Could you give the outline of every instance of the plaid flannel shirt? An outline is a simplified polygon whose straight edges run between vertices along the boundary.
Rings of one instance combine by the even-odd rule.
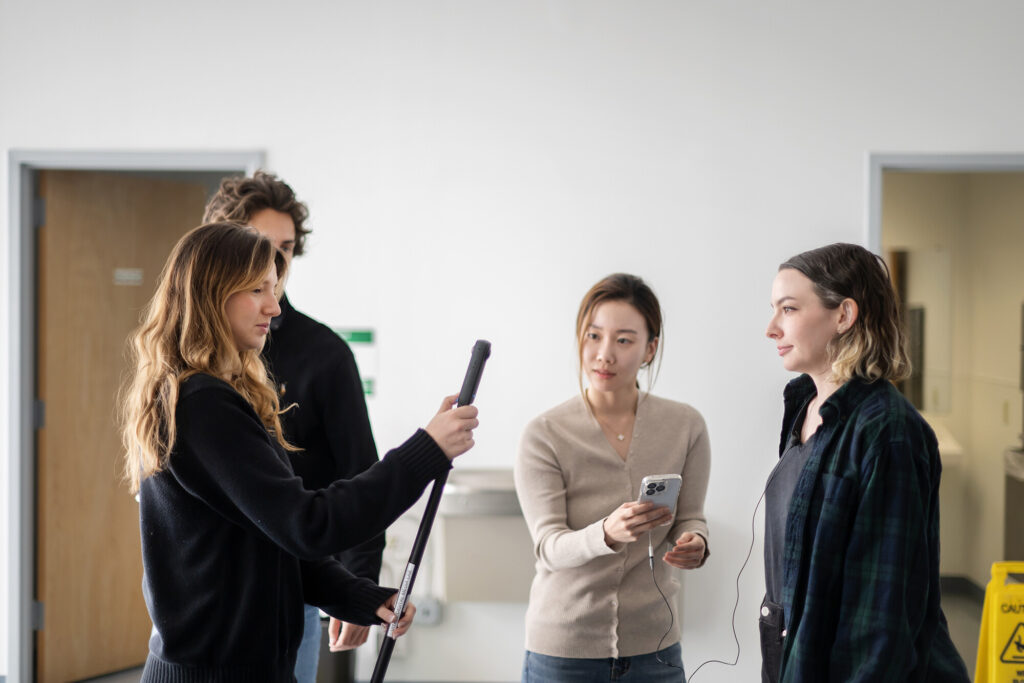
[[[819,410],[823,420],[815,436],[812,451],[798,481],[789,509],[783,564],[783,603],[787,630],[782,659],[781,681],[817,683],[828,681],[969,681],[965,665],[953,646],[940,605],[939,574],[939,514],[938,493],[941,467],[935,434],[908,401],[887,381],[865,382],[854,378],[834,393]],[[780,456],[807,399],[816,392],[812,379],[804,374],[787,385]]]

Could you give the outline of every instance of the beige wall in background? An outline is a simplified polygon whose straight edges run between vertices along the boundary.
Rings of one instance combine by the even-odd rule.
[[[972,455],[966,489],[967,521],[980,533],[969,535],[965,550],[971,578],[982,586],[988,581],[992,561],[1003,559],[1005,477],[1003,459],[1004,450],[1019,443],[1022,415],[1020,378],[1021,308],[1024,294],[1024,174],[993,174],[974,174],[969,181],[969,227],[962,242],[970,245],[970,325],[962,326],[971,335],[970,412]]]
[[[907,304],[926,307],[925,399],[928,419],[947,428],[964,449],[963,458],[944,460],[941,500],[943,575],[965,575],[982,587],[987,583],[992,562],[1003,559],[1004,499],[1003,450],[1017,443],[1021,425],[1020,356],[1020,312],[1024,294],[1024,173],[970,173],[885,172],[883,190],[883,249],[908,251]]]
[[[959,267],[963,252],[955,246],[967,220],[967,176],[963,174],[886,171],[883,181],[883,249],[907,251],[906,281],[908,306],[922,306],[926,309],[925,324],[926,347],[924,375],[925,411],[950,415],[954,412],[951,382],[953,350],[952,323],[953,297],[959,295],[953,288],[959,279],[952,277],[954,268]],[[960,434],[967,428],[965,423],[950,426]]]

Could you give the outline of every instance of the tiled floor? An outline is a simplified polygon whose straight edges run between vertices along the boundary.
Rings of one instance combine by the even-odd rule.
[[[947,592],[943,594],[942,607],[947,619],[952,639],[957,649],[965,661],[969,673],[973,681],[977,653],[978,639],[981,622],[982,605],[974,598],[961,593],[953,593]]]
[[[972,679],[974,672],[978,638],[981,621],[981,605],[973,598],[963,594],[947,591],[943,596],[943,608],[948,621],[951,635],[954,643],[964,659]],[[142,669],[138,668],[89,680],[89,683],[139,683]]]

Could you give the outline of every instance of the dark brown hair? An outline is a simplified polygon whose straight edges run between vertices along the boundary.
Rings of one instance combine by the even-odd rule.
[[[584,335],[597,306],[607,301],[622,301],[629,304],[639,312],[644,319],[648,332],[648,343],[663,336],[663,319],[659,301],[650,287],[639,277],[623,273],[616,273],[607,276],[592,286],[583,298],[579,307],[576,324],[578,359],[580,363],[580,381],[582,389],[582,359]],[[655,358],[660,361],[662,347],[660,343],[648,367],[653,367]],[[650,382],[657,376],[655,371]]]
[[[264,209],[271,209],[290,215],[295,227],[295,240],[293,255],[303,255],[305,236],[311,232],[304,224],[308,217],[308,209],[305,204],[299,201],[291,187],[275,175],[264,171],[257,171],[252,178],[227,177],[223,179],[217,192],[207,205],[203,219],[204,223],[221,222],[225,221],[246,224],[254,214]]]
[[[832,365],[833,380],[841,384],[856,376],[870,382],[879,379],[898,381],[909,377],[911,368],[906,349],[906,339],[899,300],[891,281],[888,268],[883,259],[857,244],[837,243],[793,256],[779,266],[779,270],[794,269],[806,276],[813,284],[815,292],[826,308],[836,309],[844,299],[852,299],[858,305],[858,315],[853,325],[830,341],[827,349]]]

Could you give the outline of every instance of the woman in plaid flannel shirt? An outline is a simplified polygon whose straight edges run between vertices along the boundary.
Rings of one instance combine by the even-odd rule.
[[[899,303],[883,261],[862,247],[850,244],[835,244],[796,255],[781,265],[772,287],[772,317],[767,329],[787,370],[803,373],[786,387],[780,459],[766,486],[765,568],[767,592],[761,615],[763,681],[969,681],[965,667],[953,645],[940,607],[938,494],[941,466],[934,432],[892,383],[910,375]]]

